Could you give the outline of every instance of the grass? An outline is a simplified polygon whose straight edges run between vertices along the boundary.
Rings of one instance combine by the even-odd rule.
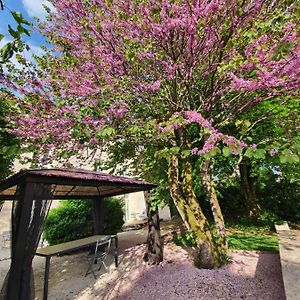
[[[228,244],[230,249],[247,250],[267,251],[278,252],[278,242],[276,234],[270,230],[270,227],[264,226],[265,227],[255,226],[238,225],[234,225],[227,228]],[[190,232],[186,232],[186,233],[178,235],[174,240],[177,245],[190,246],[195,246],[196,244],[195,238],[194,234]]]
[[[237,234],[232,234],[228,236],[228,244],[230,249],[251,250],[269,251],[276,252],[278,251],[278,241],[276,236],[259,235]]]
[[[278,242],[276,234],[270,230],[270,228],[266,226],[264,227],[252,226],[236,225],[228,228],[228,244],[230,249],[250,250],[269,251],[278,252]]]

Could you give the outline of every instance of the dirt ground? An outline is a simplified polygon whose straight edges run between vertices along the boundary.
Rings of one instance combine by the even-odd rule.
[[[214,270],[201,270],[194,267],[191,256],[185,248],[177,246],[170,242],[170,233],[173,229],[174,224],[164,223],[162,233],[165,237],[164,258],[163,264],[156,266],[149,265],[143,262],[142,257],[144,252],[147,232],[146,228],[138,230],[119,233],[119,240],[120,253],[119,260],[119,267],[115,268],[112,254],[108,258],[109,270],[101,269],[97,274],[97,280],[90,274],[84,277],[87,267],[86,252],[52,258],[51,263],[49,285],[49,300],[66,300],[70,299],[83,300],[90,300],[95,299],[108,300],[117,299],[121,300],[144,299],[148,300],[161,299],[167,300],[196,299],[212,300],[219,299],[244,299],[255,300],[259,299],[274,300],[285,300],[280,264],[279,255],[275,253],[268,253],[252,251],[231,251],[231,262],[222,268]],[[42,299],[44,267],[45,259],[40,257],[35,257],[33,263],[36,288],[36,299]],[[10,264],[8,249],[1,249],[0,254],[0,287]],[[0,214],[1,224],[6,224],[3,220],[3,210]],[[5,207],[7,213],[10,207]],[[5,227],[0,228],[0,232]]]

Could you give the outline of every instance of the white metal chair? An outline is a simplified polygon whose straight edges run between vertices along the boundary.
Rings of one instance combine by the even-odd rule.
[[[105,263],[105,261],[109,252],[111,244],[111,236],[107,236],[105,239],[97,241],[95,247],[95,251],[87,256],[88,264],[89,265],[85,275],[85,278],[89,273],[93,273],[94,278],[96,279],[96,276],[94,266],[95,265],[99,263],[98,271],[102,268],[102,264],[106,270],[108,269]]]

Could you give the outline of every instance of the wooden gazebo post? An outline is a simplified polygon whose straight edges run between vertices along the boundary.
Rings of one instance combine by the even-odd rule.
[[[41,231],[41,228],[46,210],[47,204],[41,202],[51,200],[51,185],[43,184],[37,184],[25,181],[18,185],[14,205],[12,224],[12,238],[11,257],[12,257],[10,269],[7,280],[6,299],[30,299],[34,294],[33,286],[30,284],[32,276],[32,260],[36,251]]]
[[[95,235],[102,234],[104,229],[104,225],[105,209],[105,203],[104,198],[100,197],[98,198],[93,198],[92,201],[93,214],[94,228],[94,233]]]
[[[31,210],[33,198],[33,188],[32,184],[28,183],[24,183],[17,187],[20,192],[18,196],[21,198],[17,200],[22,202],[22,208],[20,212],[20,219],[19,224],[12,242],[15,244],[12,249],[12,259],[11,266],[9,274],[7,290],[7,295],[8,299],[20,299],[20,295],[22,279],[22,273],[23,263],[25,256],[25,246],[26,242],[27,234],[26,234],[31,214]]]

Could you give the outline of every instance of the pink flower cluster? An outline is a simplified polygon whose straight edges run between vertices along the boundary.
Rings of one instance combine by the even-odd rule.
[[[151,93],[156,91],[159,90],[160,86],[160,81],[158,80],[156,81],[155,81],[151,83],[142,83],[138,85],[139,89],[143,92],[151,92]]]
[[[278,150],[274,149],[270,149],[269,151],[269,155],[272,156],[276,155],[278,152]]]
[[[128,110],[128,106],[125,102],[121,101],[120,101],[118,102],[117,102],[112,106],[108,109],[108,116],[112,116],[118,119],[119,119],[123,118]]]
[[[184,111],[184,116],[186,119],[188,124],[189,123],[196,123],[200,125],[202,127],[210,130],[214,130],[214,129],[208,120],[204,118],[201,114],[195,111],[186,111],[185,113]]]
[[[201,114],[195,111],[185,111],[183,114],[184,118],[180,121],[181,114],[178,112],[174,113],[169,122],[168,121],[164,127],[160,125],[156,127],[162,132],[167,133],[171,132],[172,128],[175,130],[181,127],[183,127],[189,124],[195,123],[201,126],[201,127],[210,131],[210,135],[205,141],[201,150],[196,147],[191,150],[191,154],[200,156],[204,154],[209,152],[215,148],[220,141],[224,144],[230,147],[231,151],[233,155],[238,155],[238,149],[244,149],[247,145],[245,142],[237,140],[235,137],[222,134],[212,126],[210,122],[204,118]]]

